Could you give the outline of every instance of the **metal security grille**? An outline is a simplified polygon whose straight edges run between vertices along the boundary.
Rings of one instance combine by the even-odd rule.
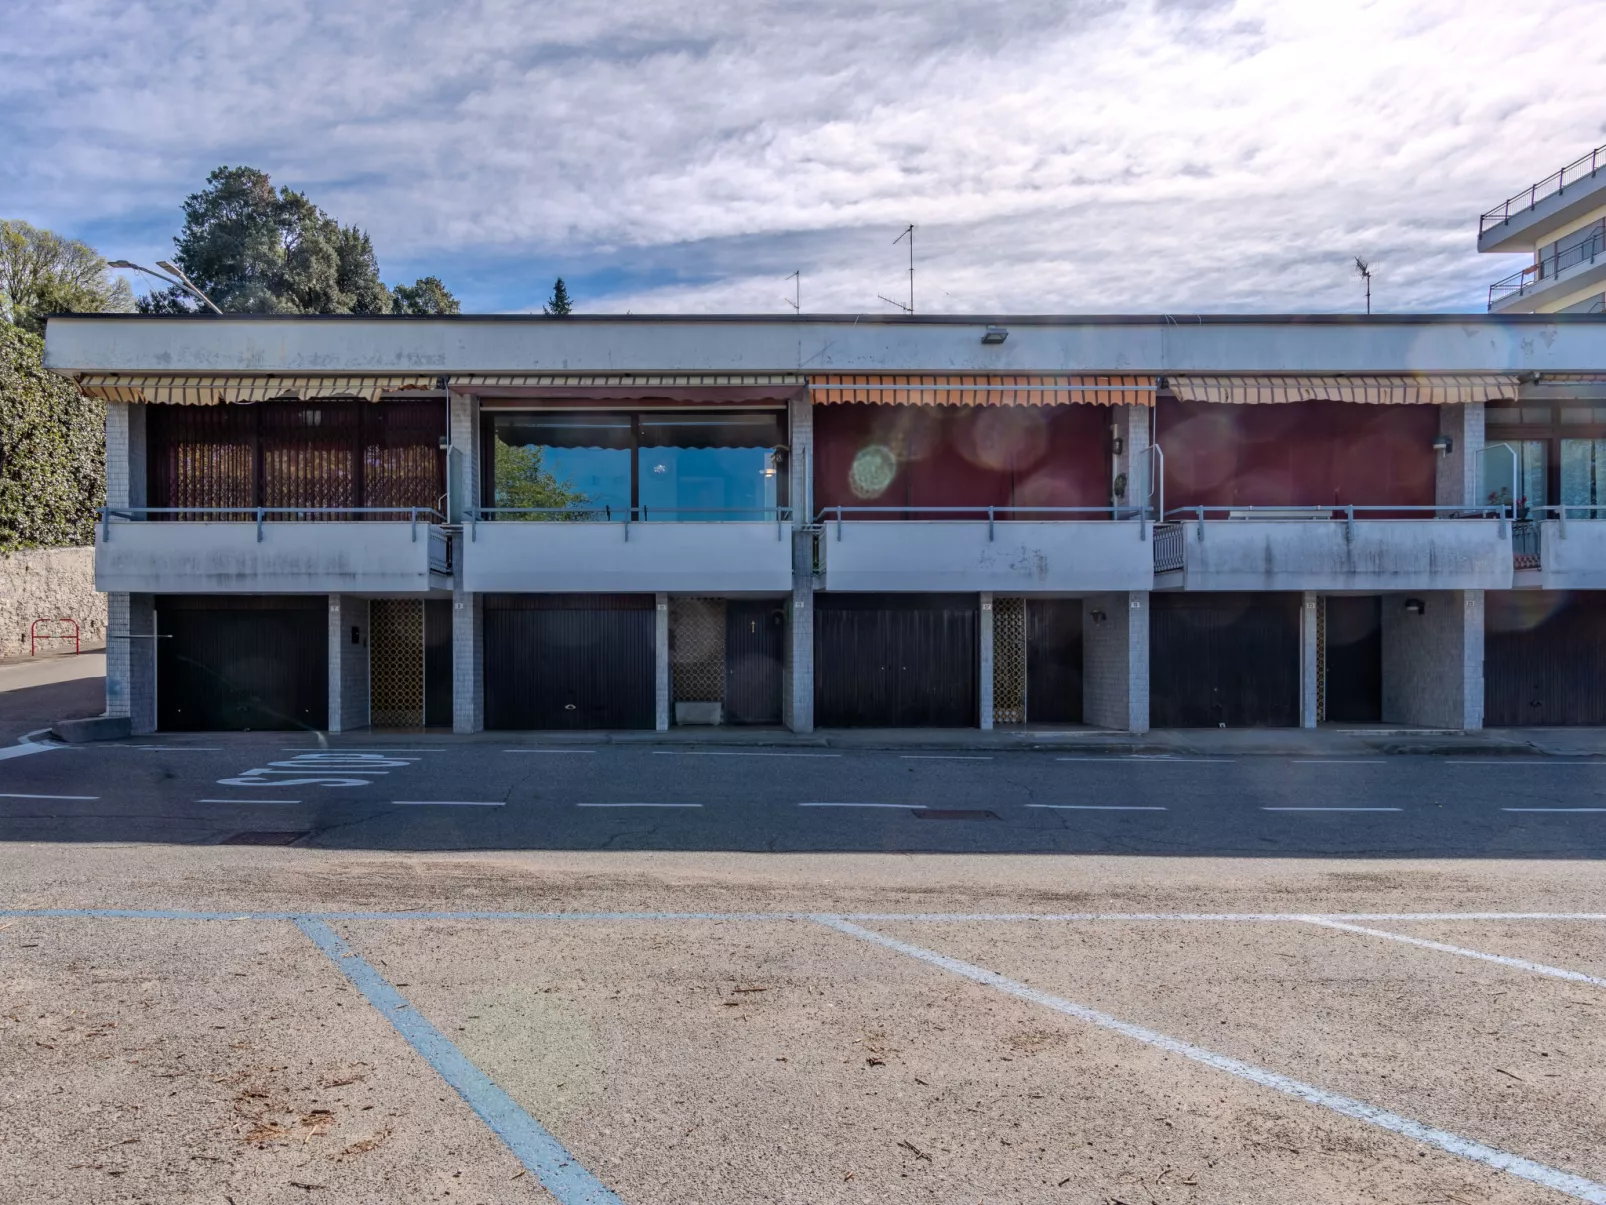
[[[1026,640],[1025,600],[1021,598],[995,598],[993,605],[993,724],[1020,724],[1026,721]]]
[[[672,694],[676,702],[723,702],[725,675],[726,605],[722,598],[677,598],[670,601],[670,649]]]
[[[421,727],[424,723],[424,602],[416,599],[376,599],[370,603],[370,724],[376,728]]]
[[[1324,723],[1327,719],[1327,597],[1319,596],[1316,600],[1316,640],[1315,663],[1317,678],[1316,688],[1317,698],[1317,720]]]

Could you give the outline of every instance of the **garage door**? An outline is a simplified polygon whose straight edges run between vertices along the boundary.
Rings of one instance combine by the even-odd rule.
[[[327,727],[328,599],[323,597],[237,598],[202,596],[160,596],[156,598],[158,728],[165,731],[318,730]]]
[[[819,595],[815,597],[816,724],[822,727],[965,727],[977,725],[978,596],[972,595]]]
[[[1495,727],[1550,725],[1606,725],[1606,592],[1492,591],[1485,594],[1485,725]]]
[[[1083,718],[1083,674],[1082,601],[1078,599],[1027,599],[1026,604],[1027,722],[1032,724],[1081,723]]]
[[[1151,724],[1155,727],[1204,727],[1297,726],[1299,721],[1299,595],[1291,593],[1228,593],[1162,594],[1151,595]]]
[[[488,595],[483,605],[485,725],[493,729],[653,729],[655,722],[654,599],[653,595]]]

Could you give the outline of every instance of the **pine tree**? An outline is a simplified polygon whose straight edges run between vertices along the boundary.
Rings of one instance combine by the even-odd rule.
[[[572,312],[572,304],[564,280],[559,276],[555,281],[551,296],[542,311],[547,315],[560,317],[567,316]]]

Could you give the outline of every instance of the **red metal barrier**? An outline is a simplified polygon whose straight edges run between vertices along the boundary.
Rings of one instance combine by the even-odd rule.
[[[75,656],[81,652],[79,625],[75,619],[63,617],[55,619],[37,619],[32,622],[29,635],[30,645],[30,656],[35,655],[37,640],[73,640]],[[38,628],[40,624],[71,624],[71,632],[39,633]]]

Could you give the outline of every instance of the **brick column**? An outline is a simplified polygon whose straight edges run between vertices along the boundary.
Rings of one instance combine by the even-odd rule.
[[[1112,729],[1142,733],[1149,729],[1149,593],[1139,591],[1090,595],[1083,600],[1084,682],[1084,723]]]
[[[1150,461],[1148,456],[1151,408],[1142,404],[1111,407],[1113,435],[1121,441],[1121,451],[1111,454],[1111,501],[1114,506],[1141,506],[1148,502]],[[1154,503],[1158,506],[1158,493],[1156,489]]]
[[[328,659],[329,688],[328,727],[331,733],[354,731],[370,726],[370,677],[369,600],[357,596],[333,594],[329,596]]]
[[[1316,592],[1303,592],[1301,604],[1300,681],[1301,688],[1300,723],[1301,728],[1316,728],[1319,716],[1320,651],[1318,639],[1318,620],[1320,601]]]
[[[156,652],[154,600],[152,594],[108,593],[108,627],[106,677],[106,715],[130,718],[132,733],[147,734],[156,731]]]
[[[654,655],[655,667],[655,728],[659,731],[665,731],[670,727],[671,705],[671,684],[669,642],[669,596],[665,593],[658,593],[655,597]]]
[[[478,506],[480,501],[479,467],[480,429],[479,401],[476,397],[453,394],[450,400],[449,434],[451,446],[448,453],[448,516],[453,521],[461,521],[465,509]]]
[[[789,500],[794,512],[793,551],[793,588],[789,607],[782,677],[783,724],[793,732],[808,733],[814,731],[814,573],[815,535],[807,529],[812,520],[814,463],[813,412],[807,393],[791,399],[788,409],[790,446],[789,471]]]
[[[146,406],[112,402],[106,404],[106,506],[120,508],[147,506]]]
[[[462,734],[480,732],[484,729],[483,650],[483,595],[462,590],[460,584],[453,591],[452,629],[453,732]]]
[[[994,725],[994,624],[993,593],[981,591],[979,603],[979,665],[978,669],[979,727],[983,730],[991,730]]]
[[[1485,445],[1485,408],[1483,403],[1440,406],[1440,433],[1451,438],[1451,447],[1448,453],[1439,457],[1436,474],[1435,502],[1442,506],[1472,506],[1485,501],[1479,498],[1479,466],[1488,459],[1478,454]]]
[[[1450,729],[1475,730],[1483,728],[1484,595],[1482,591],[1425,591],[1384,595],[1382,603],[1382,717],[1384,722]]]

